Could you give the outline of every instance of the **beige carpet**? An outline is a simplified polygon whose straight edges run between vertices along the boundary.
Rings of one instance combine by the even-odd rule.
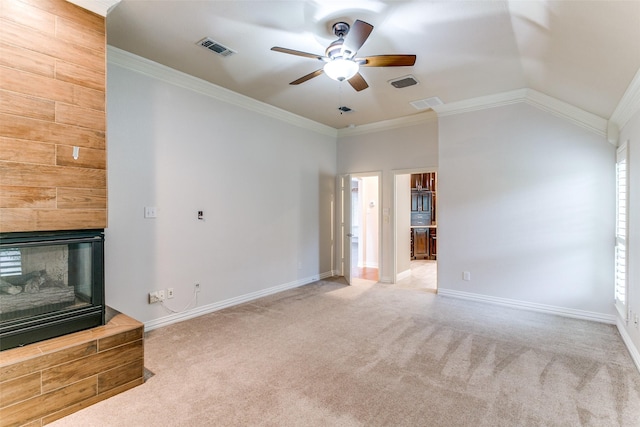
[[[614,326],[441,297],[428,292],[378,284],[347,286],[330,279],[150,332],[145,343],[146,367],[156,373],[143,385],[55,422],[52,426],[502,426],[640,426],[640,378]]]

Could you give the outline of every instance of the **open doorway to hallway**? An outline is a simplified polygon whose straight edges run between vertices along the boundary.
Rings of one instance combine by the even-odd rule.
[[[433,170],[400,171],[395,174],[395,276],[395,283],[401,287],[418,289],[437,292],[437,173]]]
[[[379,278],[379,230],[380,226],[379,213],[379,175],[353,174],[351,178],[351,248],[350,253],[351,279],[373,281],[377,282]]]

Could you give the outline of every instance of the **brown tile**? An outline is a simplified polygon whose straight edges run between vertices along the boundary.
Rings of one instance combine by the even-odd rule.
[[[86,209],[107,208],[107,193],[106,189],[80,189],[58,188],[57,193],[57,209],[76,209],[81,208]]]
[[[100,394],[117,387],[138,379],[144,378],[144,362],[142,358],[136,361],[99,374],[98,377],[98,393]]]
[[[94,110],[63,103],[56,103],[55,108],[55,119],[56,123],[61,123],[104,132],[106,129],[106,112],[104,111]]]
[[[47,414],[61,410],[66,407],[70,406],[97,395],[97,377],[91,377],[68,386],[10,406],[6,407],[0,409],[0,427],[11,426],[15,426],[41,418]]]
[[[42,120],[53,121],[55,118],[55,102],[50,100],[3,90],[0,90],[0,112],[10,114]]]
[[[0,9],[0,18],[6,19],[19,24],[29,27],[34,30],[53,36],[55,35],[55,21],[56,17],[53,14],[20,1],[14,0],[4,0]]]
[[[55,145],[48,143],[34,142],[26,140],[0,137],[0,160],[15,162],[27,162],[29,163],[55,165]]]
[[[134,341],[141,340],[143,337],[143,327],[139,327],[129,331],[125,331],[108,337],[102,338],[98,340],[98,351],[104,351],[117,346]]]
[[[79,65],[58,60],[56,63],[56,79],[78,85],[105,92],[106,78],[105,69],[97,70],[86,68]]]
[[[5,407],[24,400],[40,395],[41,391],[41,375],[40,371],[35,373],[0,383],[0,408]]]
[[[72,140],[76,146],[100,149],[105,149],[106,144],[104,131],[95,130],[69,125],[38,120],[5,114],[0,114],[0,122],[1,136],[12,138],[36,141],[66,144]]]
[[[106,188],[106,171],[104,170],[61,166],[41,165],[13,162],[0,162],[0,181],[5,185],[46,187],[96,188]]]
[[[97,51],[106,52],[106,43],[103,25],[98,25],[96,29],[87,27],[86,22],[80,22],[76,20],[67,19],[63,17],[56,17],[56,31],[55,36],[60,39],[64,40],[73,44],[80,45]]]
[[[41,32],[30,30],[28,27],[3,19],[0,25],[0,42],[11,44],[24,48],[33,50],[39,53],[49,55],[62,60],[80,65],[97,71],[105,69],[105,56],[103,52],[72,44],[72,43],[56,38]]]
[[[25,187],[11,186],[4,186],[0,185],[0,208],[56,208],[56,188]]]
[[[3,66],[51,78],[54,78],[55,58],[23,48],[4,43],[0,43],[0,66]]]
[[[137,360],[143,357],[143,341],[140,340],[135,342],[89,356],[85,358],[69,362],[43,371],[42,374],[42,384],[43,392],[47,392],[64,386],[71,383],[132,362]]]
[[[73,405],[67,407],[59,411],[42,418],[42,424],[45,425],[92,405],[98,402],[109,398],[123,392],[140,385],[144,383],[143,378],[138,380],[135,380],[128,383],[102,393]]]
[[[33,345],[24,347],[33,347],[29,349],[30,357],[26,359],[24,356],[26,352],[21,349],[13,349],[0,352],[0,381],[5,381],[19,377],[50,367],[88,356],[96,352],[98,344],[94,341],[83,343],[51,353],[37,355],[33,355],[33,348],[38,348]]]
[[[57,16],[70,20],[79,24],[89,30],[105,33],[105,18],[66,1],[52,0],[19,0],[21,1],[49,12]]]
[[[106,150],[81,147],[78,151],[78,158],[74,159],[73,154],[74,146],[66,145],[56,145],[56,165],[61,166],[66,166],[97,169],[106,169]]]

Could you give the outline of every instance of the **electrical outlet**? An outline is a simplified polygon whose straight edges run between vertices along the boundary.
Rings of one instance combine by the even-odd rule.
[[[174,297],[174,288],[168,288],[167,291],[167,299],[170,299]]]
[[[195,283],[195,292],[200,292],[201,288],[199,283]]]
[[[160,301],[164,301],[165,299],[165,291],[163,290],[159,290],[161,291],[157,291],[158,297]]]

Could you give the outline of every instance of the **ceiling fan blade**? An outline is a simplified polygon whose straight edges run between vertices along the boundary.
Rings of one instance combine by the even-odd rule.
[[[404,55],[401,54],[397,55],[385,55],[371,56],[363,58],[357,58],[353,60],[357,62],[362,66],[367,67],[379,67],[402,66],[414,66],[416,59],[416,55]]]
[[[272,51],[274,51],[293,55],[316,59],[323,61],[327,58],[323,56],[311,53],[304,52],[291,49],[279,47],[276,46],[271,48]]]
[[[320,75],[324,73],[323,69],[319,69],[302,77],[290,83],[290,85],[297,85],[305,82],[311,79]]]
[[[369,87],[367,83],[364,79],[360,73],[356,73],[352,78],[348,80],[348,81],[353,88],[357,91],[361,91]]]
[[[350,28],[344,40],[343,51],[348,50],[353,54],[354,54],[360,49],[367,39],[371,33],[374,27],[370,24],[366,22],[360,20],[356,20]]]

